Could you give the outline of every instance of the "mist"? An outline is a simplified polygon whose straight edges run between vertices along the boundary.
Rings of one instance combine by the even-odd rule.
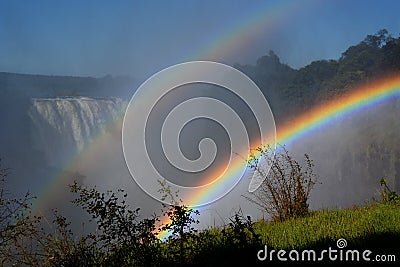
[[[51,216],[51,209],[57,208],[73,221],[77,230],[86,219],[83,211],[70,203],[75,196],[69,192],[68,185],[75,180],[89,187],[95,186],[101,191],[125,189],[128,194],[131,208],[141,207],[142,217],[161,212],[162,204],[143,191],[130,174],[123,155],[121,136],[123,116],[130,99],[141,83],[165,67],[188,60],[212,60],[229,64],[246,74],[256,83],[268,101],[274,115],[277,128],[327,100],[350,90],[358,84],[399,70],[397,54],[398,40],[394,34],[399,31],[397,13],[382,4],[370,11],[367,6],[356,4],[329,4],[325,8],[304,4],[303,10],[294,6],[277,13],[273,2],[260,6],[256,4],[215,4],[211,10],[200,5],[174,4],[175,11],[160,4],[154,8],[143,4],[121,5],[110,9],[102,3],[95,7],[85,3],[81,8],[65,7],[64,14],[51,4],[44,11],[54,23],[41,18],[42,11],[31,5],[32,17],[19,7],[14,7],[15,12],[0,17],[0,30],[7,38],[0,45],[0,72],[0,84],[1,166],[12,168],[7,184],[13,194],[21,196],[28,191],[39,198],[34,203],[34,211]],[[387,179],[391,188],[399,190],[400,159],[398,132],[400,126],[397,117],[400,108],[399,99],[393,99],[332,122],[286,147],[293,156],[301,162],[303,153],[308,153],[315,164],[315,171],[319,179],[312,192],[310,202],[312,209],[317,209],[361,205],[375,196],[382,176]],[[221,100],[233,108],[245,123],[252,144],[258,143],[260,133],[250,109],[236,97],[217,87],[196,85],[179,88],[163,98],[150,118],[149,128],[149,150],[160,172],[176,183],[184,186],[194,182],[183,173],[174,171],[160,152],[159,128],[168,113],[182,101],[194,97],[210,97]],[[200,207],[201,227],[227,224],[231,216],[240,208],[256,220],[269,217],[244,199],[252,175],[249,171],[233,190],[211,205]],[[208,175],[225,164],[229,153],[229,136],[220,125],[209,120],[198,120],[181,129],[180,145],[184,155],[195,160],[199,155],[198,145],[204,137],[213,139],[217,145],[216,167],[209,170]],[[389,33],[364,36],[387,26],[393,35]],[[195,178],[198,186],[207,179],[206,175]],[[48,75],[18,74],[14,73],[44,73]],[[343,13],[339,24],[336,16]],[[387,13],[382,23],[383,10]],[[385,25],[376,25],[377,20]]]
[[[33,98],[19,97],[12,107],[19,112],[9,113],[2,117],[2,124],[8,126],[7,131],[3,131],[3,139],[2,166],[13,168],[8,181],[12,192],[22,194],[27,191],[38,197],[34,205],[34,211],[51,219],[52,209],[56,208],[73,222],[73,229],[81,234],[84,228],[87,232],[95,226],[87,222],[88,217],[81,209],[70,203],[75,196],[69,192],[68,185],[75,181],[89,187],[95,187],[100,191],[123,189],[128,193],[131,208],[141,207],[141,216],[147,217],[155,213],[161,215],[162,205],[143,191],[133,179],[127,168],[122,151],[121,136],[122,120],[127,103],[127,99],[74,97]],[[366,204],[376,196],[380,178],[387,178],[390,187],[399,190],[399,140],[392,135],[400,130],[400,125],[396,115],[400,112],[400,99],[393,99],[332,122],[326,126],[298,140],[286,148],[301,163],[304,152],[309,154],[314,163],[318,181],[311,194],[310,206],[313,210]],[[251,176],[248,172],[233,190],[216,202],[199,208],[201,214],[199,228],[226,225],[235,212],[241,210],[255,219],[268,219],[269,214],[265,214],[242,196],[248,194],[247,190]],[[190,150],[197,146],[192,138],[196,132],[200,137],[208,134],[215,126],[204,124],[182,132],[183,149]],[[202,87],[198,85],[184,91],[187,97],[193,94],[223,97],[223,92],[208,86],[200,93]],[[172,107],[183,99],[173,97],[166,102]],[[89,101],[93,107],[83,110],[85,100]],[[233,105],[239,104],[229,95],[227,102]],[[240,109],[245,119],[250,115]],[[161,123],[164,118],[157,118],[154,123]],[[224,135],[218,137],[218,130],[213,139],[224,138]],[[283,119],[277,118],[277,128]],[[283,103],[273,103],[277,107]],[[220,160],[218,164],[223,164],[224,160]],[[16,123],[22,119],[24,123]],[[73,110],[67,108],[73,105]],[[289,118],[296,120],[296,116]]]

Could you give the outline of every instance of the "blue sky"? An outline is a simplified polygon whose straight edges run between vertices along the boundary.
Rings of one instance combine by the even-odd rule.
[[[211,60],[228,63],[254,64],[257,58],[265,54],[271,49],[279,55],[282,61],[293,67],[298,68],[318,59],[337,59],[346,48],[359,42],[368,34],[372,34],[385,27],[393,36],[398,37],[400,32],[400,2],[394,0],[366,1],[321,0],[317,1],[217,1],[210,0],[200,1],[39,1],[4,1],[0,1],[0,71],[24,73],[83,76],[129,75],[141,81],[165,67],[189,60]],[[242,25],[249,25],[239,35],[222,44],[217,54],[198,53],[230,33],[235,33]],[[264,18],[252,30],[250,20],[258,15]],[[227,53],[224,52],[225,47],[235,47]],[[272,20],[267,16],[275,16]],[[244,43],[239,46],[236,42]]]

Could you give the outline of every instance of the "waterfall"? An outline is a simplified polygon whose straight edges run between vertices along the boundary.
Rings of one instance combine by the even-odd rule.
[[[120,118],[125,104],[121,99],[115,98],[99,98],[77,97],[65,97],[63,98],[36,98],[31,100],[31,105],[28,114],[32,123],[31,135],[33,148],[44,154],[45,164],[51,166],[60,166],[64,161],[83,150],[85,146],[94,140],[96,136],[105,132],[108,124]]]

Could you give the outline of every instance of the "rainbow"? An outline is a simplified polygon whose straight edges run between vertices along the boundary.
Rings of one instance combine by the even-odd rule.
[[[297,117],[277,127],[277,134],[276,143],[281,145],[288,146],[302,138],[306,137],[316,132],[320,129],[328,126],[334,121],[344,119],[367,108],[372,107],[378,104],[400,96],[400,76],[393,77],[384,79],[360,86],[356,89],[344,94],[329,101],[325,102]],[[205,192],[192,197],[188,206],[198,206],[202,201],[205,194],[213,194],[220,190],[220,186],[223,186],[223,181],[216,181],[215,185],[212,190],[216,192]],[[230,177],[234,176],[239,171],[243,164],[234,164],[235,167],[227,171]],[[248,152],[242,154],[247,156]],[[252,147],[258,147],[256,145]]]
[[[344,119],[358,112],[397,97],[400,95],[400,76],[392,76],[391,77],[361,86],[352,91],[309,110],[296,118],[277,127],[277,143],[288,146],[293,143],[316,132],[322,128],[327,127],[334,121]],[[267,35],[278,28],[278,23],[284,21],[289,17],[295,14],[301,8],[308,6],[302,1],[289,1],[281,2],[277,1],[275,5],[264,5],[255,13],[250,16],[238,21],[230,30],[205,44],[191,55],[186,60],[216,60],[225,59],[254,43],[263,36]],[[107,147],[105,136],[99,135],[93,143],[86,147],[82,155],[76,156],[64,164],[63,170],[79,169],[81,159],[95,159],[98,154]],[[52,202],[52,192],[66,183],[67,177],[61,173],[55,173],[43,188],[39,200],[34,205],[34,209],[38,209],[46,204]],[[189,206],[195,206],[203,200],[205,194],[217,194],[224,185],[224,181],[216,180],[212,190],[193,196],[189,202]],[[230,177],[236,176],[240,167],[228,170]],[[159,237],[164,238],[170,233],[161,233]],[[115,127],[114,122],[110,122],[110,127]]]
[[[379,104],[392,99],[400,98],[400,75],[395,75],[388,78],[382,79],[371,83],[360,86],[340,96],[321,104],[299,116],[277,127],[277,143],[281,145],[288,146],[301,139],[316,133],[323,128],[329,126],[332,122],[345,119],[368,108],[371,108]],[[190,201],[189,206],[196,206],[205,196],[200,194],[193,197]],[[234,168],[228,172],[233,176],[237,175],[238,169]],[[168,232],[160,233],[160,238],[164,239],[169,236]],[[214,189],[217,191],[220,185],[217,183]],[[167,219],[164,223],[168,223]]]
[[[345,119],[364,110],[393,99],[400,98],[400,74],[392,76],[362,85],[344,94],[319,105],[285,123],[277,126],[277,136],[276,140],[278,144],[289,146],[293,143],[311,135],[328,126],[333,122]],[[75,169],[79,164],[80,159],[85,158],[93,158],[103,150],[107,146],[105,136],[99,135],[93,143],[85,149],[84,155],[75,158],[66,164],[64,169]],[[51,196],[53,189],[61,187],[67,178],[61,174],[57,174],[44,190],[41,198],[39,204],[35,204],[35,208],[41,206],[40,204],[50,203],[52,198]],[[191,206],[197,206],[202,200],[206,194],[217,194],[224,185],[224,181],[216,180],[214,185],[211,190],[206,191],[192,197],[187,205]],[[236,177],[243,163],[234,165],[238,167],[227,171],[230,177]],[[160,233],[160,238],[166,238],[170,233]],[[115,127],[115,122],[110,122],[109,127]]]
[[[271,4],[271,3],[267,1],[261,6],[250,16],[238,21],[238,23],[222,34],[218,35],[218,37],[210,40],[206,43],[202,44],[202,47],[186,58],[185,62],[195,60],[206,60],[222,62],[239,53],[237,51],[246,50],[253,44],[257,43],[262,38],[269,35],[273,35],[274,31],[279,30],[279,23],[283,23],[284,21],[300,12],[300,10],[306,8],[310,5],[314,6],[320,2],[313,0],[301,1],[291,0],[289,1],[277,1]]]
[[[279,1],[273,4],[269,3],[262,4],[254,13],[241,19],[227,31],[216,38],[212,39],[206,41],[192,53],[187,57],[185,61],[196,60],[210,60],[219,61],[230,57],[253,43],[257,43],[257,38],[263,37],[271,33],[278,28],[279,23],[299,12],[300,8],[307,7],[307,2],[291,0],[292,1]],[[39,194],[40,198],[34,203],[33,210],[39,210],[48,203],[52,203],[52,200],[55,189],[64,190],[59,188],[70,182],[63,171],[68,170],[79,170],[80,161],[84,158],[86,162],[89,159],[96,159],[96,156],[102,151],[99,149],[105,147],[106,138],[99,134],[90,145],[86,146],[81,154],[77,155],[66,162],[60,171],[55,172],[43,186],[43,188]],[[108,128],[115,128],[114,122],[109,122]],[[309,0],[310,3],[315,4],[319,1]],[[125,112],[121,110],[121,113]]]
[[[82,175],[81,170],[84,169],[94,168],[98,163],[99,155],[104,155],[103,151],[109,150],[110,132],[119,132],[122,127],[122,118],[126,108],[122,104],[120,110],[117,109],[116,120],[111,120],[107,122],[102,133],[98,133],[98,135],[93,137],[91,144],[86,144],[82,150],[82,152],[76,155],[68,161],[58,170],[51,175],[51,179],[45,183],[38,198],[33,204],[32,209],[34,214],[45,215],[42,213],[48,209],[47,205],[50,203],[54,204],[54,200],[59,196],[60,192],[68,191],[68,185],[74,181],[70,178],[79,179],[78,175]],[[73,172],[75,177],[70,177]]]
[[[362,85],[351,91],[329,101],[321,104],[298,117],[278,127],[277,132],[277,142],[281,144],[288,145],[319,130],[320,128],[325,127],[338,120],[344,119],[351,115],[362,111],[389,100],[400,96],[400,75],[393,75],[393,76],[375,81],[371,83]]]

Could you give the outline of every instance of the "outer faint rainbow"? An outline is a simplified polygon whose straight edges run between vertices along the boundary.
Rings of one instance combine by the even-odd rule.
[[[225,60],[240,51],[248,49],[253,44],[257,43],[258,39],[264,38],[276,30],[279,30],[279,23],[283,22],[298,13],[301,8],[306,8],[311,2],[313,6],[319,2],[313,0],[303,1],[290,0],[288,1],[277,1],[273,3],[266,1],[260,6],[256,12],[250,16],[238,21],[237,23],[216,38],[211,40],[202,46],[202,48],[198,50],[187,58],[187,60]]]
[[[61,191],[62,192],[68,191],[67,185],[73,183],[73,179],[78,177],[72,177],[67,173],[74,173],[83,175],[79,173],[81,162],[82,161],[90,165],[96,165],[97,156],[107,149],[107,145],[109,141],[109,135],[106,134],[112,131],[119,131],[122,126],[122,120],[125,109],[125,105],[121,103],[121,107],[117,110],[115,115],[116,119],[108,121],[104,126],[103,131],[100,131],[97,135],[93,137],[92,142],[84,146],[84,147],[80,153],[78,153],[57,170],[50,178],[42,189],[39,195],[40,197],[33,204],[32,208],[34,213],[42,213],[48,208],[47,205],[54,202],[54,198],[57,193]]]
[[[187,58],[187,60],[199,59],[204,60],[215,60],[221,58],[226,58],[248,47],[251,43],[255,43],[257,39],[269,34],[276,29],[280,22],[294,15],[299,9],[307,6],[306,3],[294,0],[288,1],[278,1],[272,4],[266,2],[251,15],[237,20],[237,23],[228,30],[216,38],[210,40],[203,45]],[[39,194],[40,198],[34,204],[34,210],[39,211],[48,203],[52,203],[52,192],[69,182],[63,172],[70,170],[74,171],[83,157],[86,160],[94,158],[101,148],[105,147],[106,138],[103,134],[99,134],[90,145],[85,146],[84,150],[79,154],[64,163],[61,169],[52,175]],[[116,125],[111,121],[107,124],[107,128],[112,128]],[[221,181],[215,183],[215,187],[221,187]],[[236,170],[229,170],[232,174]],[[199,195],[198,199],[202,199]],[[309,1],[314,3],[314,0]]]

